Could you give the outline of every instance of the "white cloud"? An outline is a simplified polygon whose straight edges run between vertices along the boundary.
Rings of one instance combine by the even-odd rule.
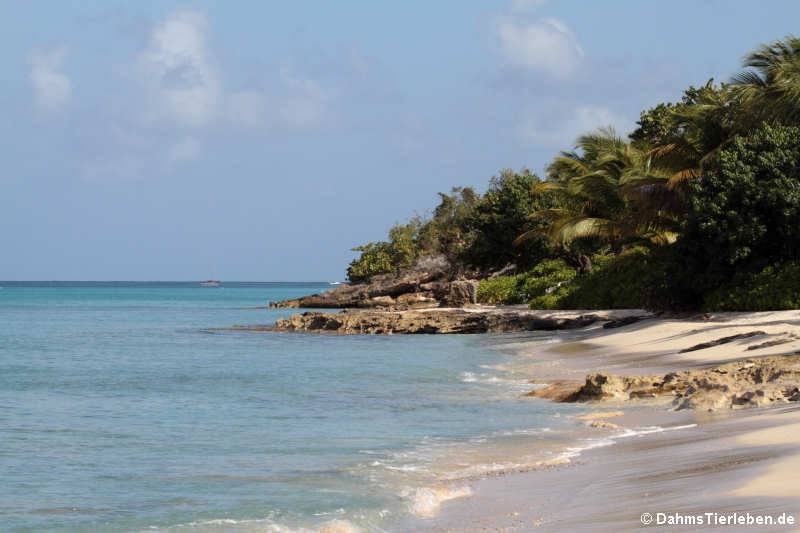
[[[618,114],[606,107],[587,105],[576,107],[558,114],[554,114],[550,111],[545,112],[532,110],[528,112],[518,126],[517,132],[521,139],[529,143],[544,147],[560,149],[569,149],[573,147],[578,136],[608,126],[613,127],[622,138],[633,128],[633,121]]]
[[[248,128],[270,128],[296,130],[303,130],[320,127],[330,123],[333,119],[337,90],[333,87],[323,85],[315,79],[288,66],[283,66],[275,77],[270,76],[264,87],[236,91],[226,98],[227,117],[236,125]]]
[[[511,66],[526,69],[532,69],[559,79],[569,78],[578,71],[585,55],[573,31],[558,18],[544,18],[528,23],[520,22],[506,16],[502,16],[497,19],[494,30],[503,55]]]
[[[169,117],[184,125],[199,126],[206,124],[213,118],[216,111],[219,92],[218,78],[209,53],[207,44],[208,22],[204,14],[196,11],[182,10],[171,14],[153,30],[148,47],[138,57],[139,72],[157,107],[158,115]]]
[[[139,88],[143,88],[144,100],[134,98],[120,103],[118,107],[124,110],[107,126],[106,137],[110,147],[83,166],[83,177],[89,181],[102,182],[118,182],[173,173],[182,166],[202,156],[202,131],[216,120],[220,98],[220,84],[208,45],[208,22],[204,14],[190,10],[181,10],[170,14],[152,29],[147,45],[136,58],[132,72]]]
[[[186,9],[172,12],[153,26],[146,35],[145,45],[122,70],[132,90],[114,93],[113,109],[94,133],[106,143],[105,149],[91,155],[82,167],[84,178],[91,181],[114,182],[166,176],[180,171],[182,166],[205,157],[203,148],[211,131],[219,130],[240,135],[247,129],[258,135],[269,132],[306,131],[320,128],[335,122],[340,89],[368,70],[369,64],[353,50],[346,50],[343,59],[346,75],[342,76],[339,69],[318,69],[311,74],[288,63],[274,70],[249,73],[246,89],[228,90],[214,60],[211,29],[206,15],[196,10]]]
[[[68,104],[71,99],[73,91],[72,82],[64,73],[60,72],[66,52],[64,45],[45,52],[31,54],[29,61],[30,65],[29,79],[33,85],[35,92],[34,96],[37,107],[40,111],[49,113],[58,111]]]

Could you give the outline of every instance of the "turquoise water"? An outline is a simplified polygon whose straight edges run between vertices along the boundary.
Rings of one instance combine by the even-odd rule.
[[[493,348],[509,336],[345,336],[255,332],[207,332],[207,327],[269,323],[296,310],[247,309],[267,302],[327,290],[328,284],[223,284],[224,288],[199,288],[191,284],[145,284],[29,287],[0,283],[0,406],[0,531],[268,531],[316,529],[331,519],[346,520],[368,530],[386,528],[412,510],[421,487],[467,479],[481,469],[488,455],[495,466],[523,451],[543,450],[565,424],[559,414],[566,408],[518,397],[528,387],[522,377],[497,369],[515,357],[511,351]]]

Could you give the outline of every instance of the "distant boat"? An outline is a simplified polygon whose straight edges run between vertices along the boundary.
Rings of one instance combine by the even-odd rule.
[[[332,281],[334,282],[329,282],[329,285],[340,285],[343,283],[338,281]]]
[[[199,282],[200,287],[219,287],[221,282],[218,280],[207,280]]]

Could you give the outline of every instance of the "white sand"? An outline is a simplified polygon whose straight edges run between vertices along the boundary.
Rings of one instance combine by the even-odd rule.
[[[698,526],[642,526],[639,519],[642,512],[720,513],[743,512],[774,514],[789,512],[800,522],[800,491],[796,490],[800,474],[800,405],[786,404],[780,407],[709,413],[693,412],[668,412],[664,406],[635,409],[613,419],[620,429],[599,428],[606,432],[651,425],[674,426],[681,429],[619,439],[616,444],[584,453],[578,462],[548,471],[513,474],[474,483],[474,497],[445,504],[439,517],[425,522],[408,524],[404,531],[472,532],[479,531],[571,531],[705,531]],[[545,347],[533,344],[521,347],[530,358],[531,379],[581,379],[587,372],[606,371],[622,374],[641,374],[715,365],[734,360],[794,353],[800,349],[800,338],[780,345],[747,351],[747,347],[800,333],[800,311],[755,313],[721,313],[694,319],[650,319],[617,329],[592,328],[590,335],[568,334],[576,339]],[[704,342],[760,330],[765,334],[683,354],[677,352]],[[784,526],[712,527],[712,531],[800,531],[800,525]],[[600,420],[615,412],[605,410],[584,420]],[[612,407],[607,404],[596,404],[597,409]]]

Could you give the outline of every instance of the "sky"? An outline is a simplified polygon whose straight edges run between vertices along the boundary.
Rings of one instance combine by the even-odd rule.
[[[641,110],[665,101],[677,101],[687,86],[726,80],[740,68],[742,57],[758,45],[798,31],[799,1],[507,0],[286,2],[238,1],[0,0],[0,280],[199,280],[298,281],[343,279],[355,245],[384,238],[390,226],[435,208],[438,192],[469,185],[482,192],[501,168],[528,168],[540,174],[557,151],[571,149],[578,135],[609,124],[624,135],[634,129]]]

